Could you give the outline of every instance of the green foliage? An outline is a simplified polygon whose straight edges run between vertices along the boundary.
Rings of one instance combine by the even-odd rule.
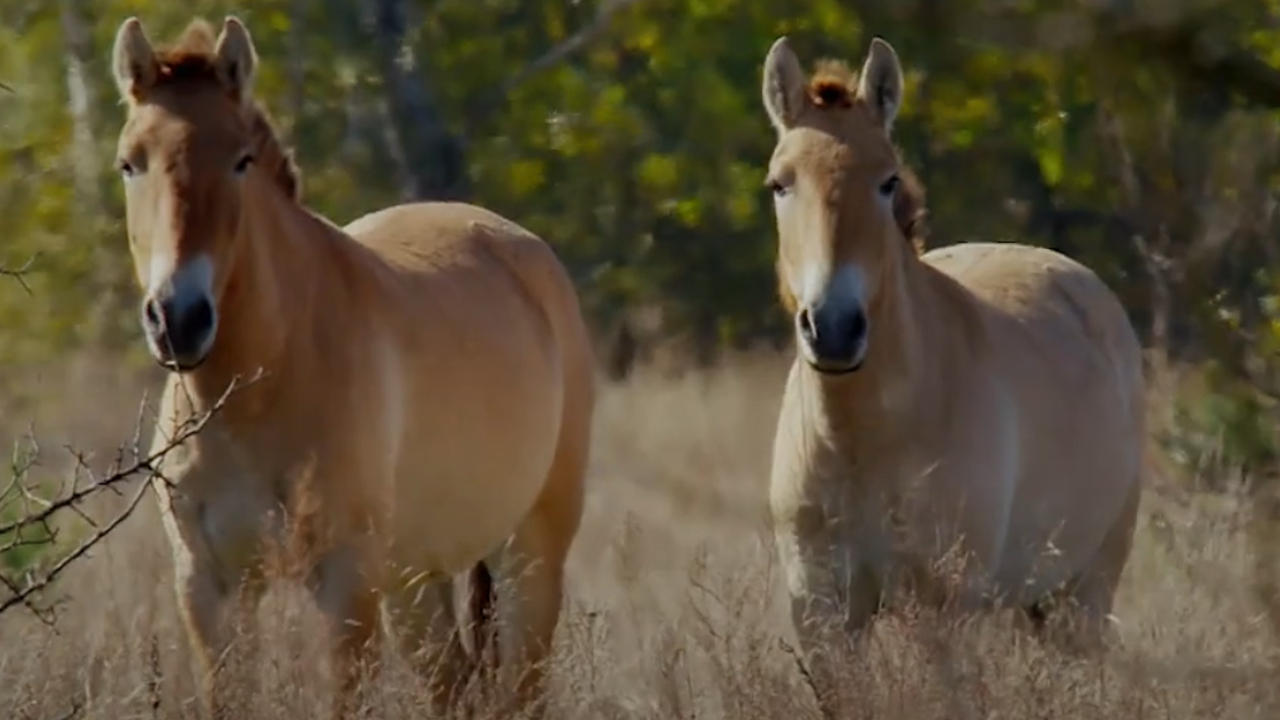
[[[1141,327],[1162,311],[1183,323],[1179,337],[1197,338],[1216,321],[1200,298],[1207,287],[1221,288],[1251,329],[1272,323],[1277,311],[1256,304],[1276,270],[1265,249],[1273,228],[1264,192],[1280,175],[1273,111],[1243,110],[1243,100],[1179,76],[1173,64],[1070,2],[915,2],[735,0],[636,0],[610,18],[604,28],[576,51],[529,73],[530,62],[592,24],[604,0],[402,0],[408,23],[404,48],[393,49],[463,147],[471,197],[546,236],[571,266],[592,316],[603,324],[640,307],[658,308],[667,334],[694,334],[713,346],[786,336],[772,287],[773,219],[761,181],[774,138],[759,103],[760,64],[772,39],[788,33],[806,63],[828,55],[859,64],[872,33],[892,41],[906,64],[907,92],[896,138],[929,187],[933,246],[969,240],[1006,239],[1049,245],[1086,261],[1119,291]],[[119,184],[110,167],[122,114],[109,73],[108,55],[115,30],[127,14],[140,14],[154,40],[170,39],[196,13],[215,21],[231,11],[247,19],[262,59],[257,88],[297,151],[309,204],[339,223],[403,198],[404,154],[388,136],[413,130],[387,119],[383,43],[367,17],[379,2],[260,0],[167,4],[149,0],[47,3],[0,0],[0,76],[15,90],[0,97],[0,261],[11,265],[41,253],[30,296],[16,283],[0,282],[0,363],[36,364],[87,344],[113,343],[137,353],[133,280],[124,237]],[[1219,3],[1209,24],[1219,47],[1235,47],[1276,63],[1278,3]],[[1132,238],[1153,242],[1168,234],[1168,253],[1186,261],[1169,308],[1156,307],[1150,274]],[[82,63],[92,98],[87,119],[71,113],[68,72],[75,54],[64,10],[72,8],[87,28]],[[1250,219],[1226,252],[1193,252],[1223,212]],[[1203,408],[1204,422],[1240,435],[1239,453],[1261,460],[1246,422]],[[91,203],[83,195],[83,155],[91,161],[101,196]],[[91,152],[74,141],[78,122],[91,129]],[[1137,196],[1125,183],[1129,174],[1138,178]]]
[[[33,570],[51,555],[60,539],[52,529],[40,524],[22,524],[24,519],[31,517],[32,513],[43,509],[38,498],[42,496],[40,484],[33,485],[31,475],[36,463],[36,448],[28,443],[20,443],[12,455],[10,469],[0,490],[0,527],[16,527],[8,532],[0,532],[0,577],[7,579],[22,577],[25,572]]]
[[[1181,398],[1176,405],[1173,428],[1160,441],[1169,457],[1191,478],[1214,489],[1226,489],[1226,481],[1231,478],[1249,477],[1266,479],[1274,473],[1280,454],[1280,445],[1275,434],[1276,410],[1275,403],[1262,396],[1250,385],[1223,375],[1220,369],[1212,365],[1208,368],[1206,392]]]

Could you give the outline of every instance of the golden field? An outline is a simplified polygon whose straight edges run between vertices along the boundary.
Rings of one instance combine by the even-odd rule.
[[[642,718],[817,718],[816,709],[791,653],[764,520],[769,455],[785,360],[755,356],[735,359],[717,370],[669,378],[644,368],[627,383],[605,386],[598,405],[590,499],[570,565],[570,599],[555,662],[552,718],[595,720]],[[1259,569],[1268,567],[1266,533],[1252,533],[1248,499],[1190,493],[1153,471],[1135,546],[1118,601],[1115,649],[1102,660],[1070,659],[1015,632],[1006,617],[947,624],[922,611],[887,616],[875,626],[868,657],[849,666],[843,693],[858,718],[949,719],[1110,718],[1274,718],[1280,707],[1280,646],[1259,593]],[[52,629],[21,609],[0,617],[0,718],[196,718],[193,682],[168,580],[168,552],[148,501],[123,529],[65,579],[59,621]],[[284,583],[269,594],[260,611],[268,639],[265,653],[236,690],[244,718],[313,718],[323,712],[325,668],[318,663],[321,621],[299,588]],[[141,387],[83,373],[59,384],[85,388],[80,404],[50,405],[31,411],[48,454],[60,443],[102,448],[131,434]],[[425,718],[425,689],[390,655],[386,673],[375,683],[370,718]]]

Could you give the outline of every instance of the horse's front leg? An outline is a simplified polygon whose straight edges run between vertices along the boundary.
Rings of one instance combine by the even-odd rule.
[[[216,578],[205,568],[197,568],[194,562],[179,562],[175,570],[175,586],[180,616],[183,622],[194,657],[194,663],[200,690],[200,704],[206,716],[216,720],[229,716],[225,707],[224,675],[222,664],[229,645],[229,638],[221,622],[226,595]]]
[[[378,583],[369,573],[371,567],[367,554],[353,544],[336,546],[319,559],[309,584],[318,607],[328,620],[333,634],[333,671],[338,684],[333,716],[338,719],[354,717],[363,704],[365,694],[362,690],[361,679],[366,670],[372,678],[379,672],[377,657],[380,637]]]
[[[879,608],[879,585],[861,562],[847,539],[826,533],[802,534],[784,528],[775,538],[791,602],[791,616],[799,645],[801,668],[812,685],[821,714],[829,720],[845,716],[840,710],[842,677],[841,658],[845,651],[862,652],[864,634]]]
[[[187,520],[180,519],[170,503],[167,489],[160,488],[161,514],[174,562],[174,586],[180,618],[186,631],[192,653],[200,691],[200,704],[206,716],[217,718],[227,717],[226,701],[228,680],[226,662],[233,640],[239,639],[249,646],[248,656],[255,660],[258,639],[254,613],[263,588],[253,573],[231,574],[214,560],[202,533]]]
[[[261,589],[258,582],[246,582],[230,588],[224,585],[216,569],[209,564],[190,560],[190,554],[180,553],[187,556],[175,567],[175,587],[180,615],[193,651],[201,694],[201,705],[207,716],[217,719],[231,717],[225,703],[233,676],[226,664],[234,643],[244,646],[247,661],[257,661],[259,642],[256,612]]]

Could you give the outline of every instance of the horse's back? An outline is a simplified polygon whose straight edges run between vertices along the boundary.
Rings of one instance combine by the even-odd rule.
[[[1142,392],[1141,347],[1121,301],[1091,269],[1060,253],[1045,248],[1009,243],[965,243],[937,249],[925,254],[925,260],[969,290],[986,310],[995,344],[1028,345],[1035,351],[1035,367],[1056,366],[1075,367],[1091,358],[1104,358],[1116,369],[1118,388],[1126,397]]]
[[[450,309],[438,305],[445,301],[456,307],[471,304],[492,315],[492,309],[484,309],[487,299],[497,304],[518,296],[525,307],[536,308],[550,326],[573,325],[581,319],[576,292],[569,275],[552,248],[543,239],[514,222],[490,210],[462,202],[420,202],[392,206],[361,216],[342,229],[393,269],[396,278],[383,283],[402,286],[410,295],[428,297],[439,313]],[[557,340],[571,340],[567,328],[561,327],[554,331]]]
[[[970,243],[943,248],[926,253],[925,260],[967,289],[977,301],[987,344],[986,365],[1014,401],[1020,471],[1011,513],[1005,572],[1011,580],[1028,571],[1029,547],[1051,541],[1044,534],[1049,527],[1063,534],[1051,539],[1069,565],[1087,564],[1114,523],[1123,521],[1126,504],[1140,479],[1144,436],[1144,388],[1141,347],[1120,300],[1092,270],[1052,250],[1008,243]]]
[[[514,222],[491,210],[463,202],[415,202],[386,207],[357,218],[342,228],[347,234],[394,266],[412,273],[424,274],[456,272],[464,268],[482,267],[490,272],[503,266],[493,264],[495,246],[521,248],[515,251],[528,259],[523,262],[561,269],[551,249],[541,238]]]

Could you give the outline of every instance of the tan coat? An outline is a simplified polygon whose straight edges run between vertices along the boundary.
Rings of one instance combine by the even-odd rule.
[[[1128,557],[1141,489],[1144,436],[1144,384],[1140,346],[1122,305],[1093,271],[1055,252],[1011,243],[955,245],[920,255],[912,242],[923,211],[922,191],[900,162],[888,136],[903,93],[897,56],[888,44],[876,39],[859,77],[832,63],[806,78],[785,39],[780,39],[765,60],[764,102],[779,138],[768,172],[778,214],[780,294],[796,316],[798,353],[790,372],[778,421],[771,485],[771,505],[797,631],[807,652],[821,656],[824,620],[857,635],[881,606],[909,587],[931,605],[953,600],[962,610],[1011,604],[1039,617],[1049,595],[1068,595],[1083,609],[1083,639],[1097,639]],[[965,563],[954,587],[936,562],[954,550]]]
[[[154,51],[134,18],[121,25],[114,53],[116,75],[129,112],[118,146],[125,178],[131,247],[144,291],[143,331],[158,362],[170,369],[154,443],[161,446],[192,418],[214,406],[232,382],[263,376],[229,395],[223,410],[162,469],[169,482],[156,482],[176,565],[179,599],[209,684],[207,698],[220,709],[215,659],[230,636],[220,618],[238,591],[256,601],[265,546],[301,539],[302,569],[320,607],[333,622],[343,710],[354,697],[356,662],[373,658],[382,600],[407,651],[429,640],[447,644],[448,669],[461,670],[463,646],[457,634],[450,575],[475,572],[479,562],[496,574],[500,658],[513,670],[547,655],[561,609],[564,563],[580,522],[593,402],[593,361],[575,289],[552,249],[535,235],[488,210],[460,203],[416,203],[380,210],[341,229],[300,204],[297,172],[250,93],[256,54],[244,25],[231,17],[215,40],[208,24],[194,22],[175,48]],[[512,684],[525,702],[541,695],[541,671]],[[422,594],[420,584],[437,579],[441,592]],[[298,521],[286,533],[283,512]]]

